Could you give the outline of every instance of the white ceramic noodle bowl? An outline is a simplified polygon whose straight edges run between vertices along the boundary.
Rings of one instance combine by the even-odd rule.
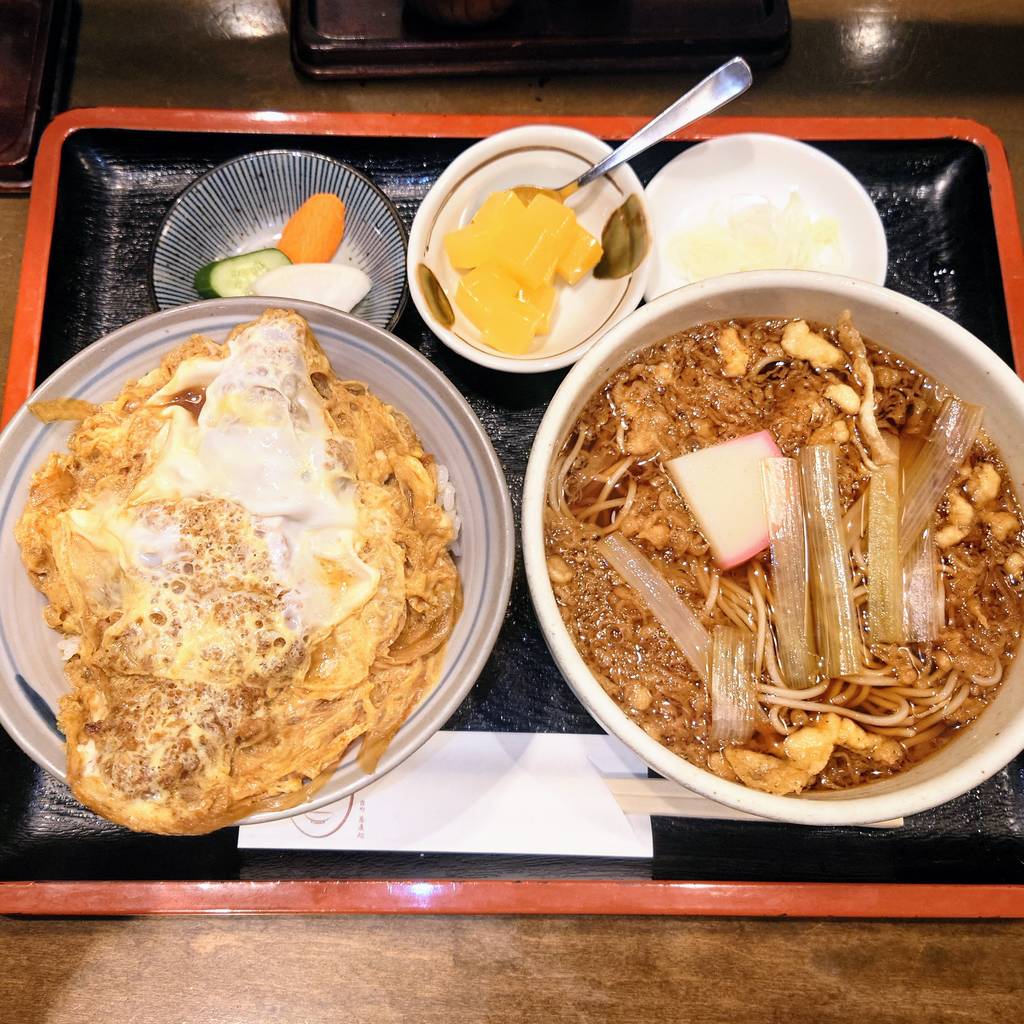
[[[546,570],[543,533],[545,486],[550,464],[582,406],[601,383],[637,351],[671,334],[700,322],[747,316],[795,316],[833,323],[843,309],[851,309],[855,323],[866,336],[895,351],[955,390],[960,397],[986,407],[984,427],[1000,450],[1014,482],[1024,480],[1024,383],[982,342],[949,319],[911,299],[872,284],[832,275],[794,271],[768,271],[726,276],[682,288],[646,305],[609,331],[572,369],[552,400],[534,442],[526,476],[523,506],[523,539],[529,587],[545,638],[558,666],[582,703],[605,729],[629,745],[657,772],[689,789],[728,806],[769,818],[803,824],[830,825],[868,823],[917,813],[960,796],[1003,768],[1024,748],[1024,659],[1015,658],[994,701],[972,725],[933,756],[894,777],[848,790],[786,797],[767,794],[721,779],[675,755],[634,724],[606,694],[580,656],[561,619]]]

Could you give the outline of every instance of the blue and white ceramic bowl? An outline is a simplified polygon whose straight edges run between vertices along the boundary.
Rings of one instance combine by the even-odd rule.
[[[503,620],[511,588],[514,550],[513,513],[503,471],[483,427],[461,395],[431,362],[394,336],[326,306],[295,302],[287,304],[306,318],[338,375],[366,383],[376,395],[406,414],[426,447],[448,471],[462,528],[453,551],[463,585],[464,609],[451,636],[440,681],[398,731],[372,775],[362,772],[351,749],[329,781],[307,803],[293,809],[251,816],[246,824],[298,815],[346,796],[393,769],[442,727],[466,696],[486,662]],[[7,585],[0,606],[0,723],[25,753],[54,776],[65,779],[65,748],[55,720],[60,698],[68,690],[57,634],[43,623],[44,597],[31,585],[14,538],[14,527],[25,505],[31,477],[51,453],[65,449],[71,423],[42,423],[23,406],[0,436],[0,562]],[[125,382],[154,368],[164,354],[197,332],[222,341],[235,325],[249,321],[276,304],[274,299],[249,297],[206,301],[151,315],[107,335],[61,366],[28,401],[73,397],[100,403],[116,397]]]
[[[227,161],[198,178],[176,198],[156,234],[149,281],[155,304],[162,310],[195,302],[200,298],[192,283],[196,271],[209,262],[275,245],[288,218],[313,194],[324,192],[337,194],[346,206],[345,235],[333,262],[357,267],[371,279],[371,290],[351,314],[385,330],[394,327],[404,308],[408,296],[405,277],[406,231],[396,207],[372,181],[348,165],[318,153],[295,150],[275,150],[252,153]]]

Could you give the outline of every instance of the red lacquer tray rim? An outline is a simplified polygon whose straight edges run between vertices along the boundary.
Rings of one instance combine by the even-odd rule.
[[[881,918],[1024,918],[1024,885],[973,885],[595,880],[351,880],[305,879],[301,880],[176,882],[78,881],[0,882],[0,914],[119,916],[142,914],[300,914],[378,913],[658,915]],[[63,143],[75,132],[92,128],[162,131],[445,137],[479,137],[538,120],[526,115],[456,115],[303,113],[106,107],[71,110],[57,117],[45,131],[37,154],[3,408],[5,423],[32,391],[35,379]],[[805,140],[958,138],[981,146],[986,156],[1005,298],[1016,366],[1024,369],[1024,255],[1009,167],[1001,140],[986,126],[967,119],[914,117],[881,118],[711,117],[675,138],[698,139],[749,131],[765,131]],[[606,138],[625,138],[643,123],[642,117],[546,117],[547,122],[574,126]]]
[[[38,357],[51,239],[57,202],[61,153],[64,142],[76,131],[93,128],[162,131],[445,137],[479,137],[538,120],[525,115],[442,115],[434,114],[299,112],[100,107],[69,110],[53,120],[44,133],[37,153],[2,413],[4,425],[33,390]],[[986,155],[992,204],[1014,360],[1018,369],[1024,371],[1024,256],[1010,170],[1001,140],[987,127],[970,119],[917,117],[874,118],[870,117],[711,117],[673,137],[680,139],[699,139],[750,131],[765,131],[810,141],[824,140],[958,138],[979,145]],[[577,127],[604,138],[625,138],[642,125],[643,118],[615,116],[548,117],[545,121]]]
[[[436,914],[463,915],[598,915],[973,919],[1024,917],[1024,885],[982,885],[585,880],[353,880],[309,879],[267,881],[151,882],[0,882],[0,914],[51,916],[76,915],[103,916],[209,914]]]

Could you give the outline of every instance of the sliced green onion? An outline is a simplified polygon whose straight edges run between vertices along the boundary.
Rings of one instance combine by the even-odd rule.
[[[615,532],[598,542],[597,549],[610,565],[641,598],[700,676],[704,682],[708,682],[709,653],[711,644],[710,636],[698,617],[638,548]]]
[[[711,722],[709,740],[724,747],[744,743],[753,735],[757,705],[756,683],[753,671],[753,637],[750,632],[731,626],[715,626],[712,636],[711,661]]]
[[[845,539],[842,507],[839,491],[836,449],[828,445],[808,445],[798,455],[810,555],[811,587],[818,651],[823,656],[825,672],[832,677],[854,674],[861,669],[860,640],[852,591],[852,577]]]
[[[761,463],[763,489],[772,569],[773,617],[778,645],[779,665],[786,684],[795,689],[808,688],[816,682],[816,660],[810,625],[809,572],[807,562],[804,513],[799,469],[795,460],[788,458],[766,458]]]
[[[908,472],[904,489],[900,534],[900,549],[904,556],[918,540],[937,508],[943,495],[970,451],[981,425],[983,414],[982,407],[968,404],[956,398],[946,398],[925,443]]]
[[[868,623],[872,641],[894,643],[904,640],[903,601],[904,584],[899,545],[900,521],[900,468],[898,443],[889,442],[898,456],[895,462],[878,467],[871,475],[868,491]]]
[[[868,511],[868,500],[869,488],[865,488],[851,506],[844,519],[844,531],[848,548],[853,549],[865,533]]]
[[[945,590],[932,530],[925,530],[907,555],[902,568],[903,611],[903,636],[909,643],[927,643],[937,639],[945,624]]]

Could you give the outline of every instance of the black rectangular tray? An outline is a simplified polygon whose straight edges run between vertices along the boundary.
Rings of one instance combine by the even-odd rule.
[[[655,819],[653,860],[619,862],[604,859],[238,850],[235,828],[198,838],[164,838],[131,833],[88,812],[0,731],[0,880],[247,880],[325,878],[559,878],[794,881],[1024,883],[1024,758],[959,800],[912,818],[901,829],[815,828],[771,824]],[[60,149],[59,183],[42,318],[38,371],[40,381],[74,353],[116,327],[152,312],[146,277],[154,233],[174,196],[200,173],[240,153],[279,147],[309,148],[342,159],[370,175],[394,199],[407,225],[434,178],[473,139],[276,134],[271,131],[134,130],[86,126],[67,132]],[[814,143],[849,169],[865,186],[881,212],[890,248],[889,286],[937,308],[980,337],[1012,365],[1011,341],[985,150],[966,138],[835,138]],[[448,724],[448,729],[570,732],[600,731],[564,683],[541,638],[527,592],[520,551],[507,620],[480,681]],[[410,304],[394,332],[436,362],[468,399],[484,424],[505,467],[517,513],[530,440],[563,373],[509,378],[465,361],[435,340]],[[665,142],[632,163],[644,182],[690,142]]]

